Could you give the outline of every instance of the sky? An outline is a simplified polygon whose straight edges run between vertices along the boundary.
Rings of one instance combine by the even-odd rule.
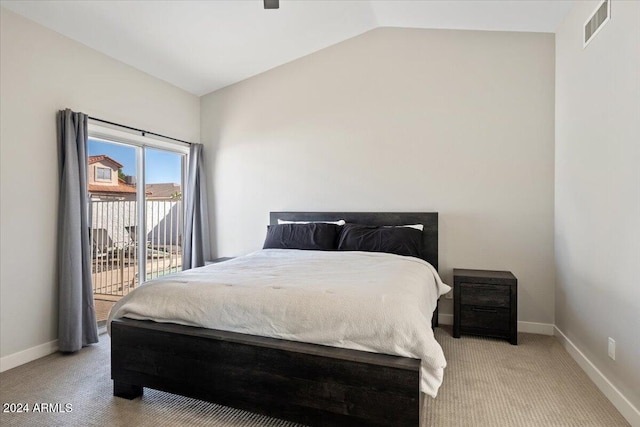
[[[172,183],[181,184],[181,161],[182,155],[165,151],[148,148],[145,148],[145,155],[146,183]],[[126,175],[139,176],[136,172],[136,151],[134,147],[89,139],[88,144],[88,156],[101,155],[106,155],[124,166],[122,169]]]

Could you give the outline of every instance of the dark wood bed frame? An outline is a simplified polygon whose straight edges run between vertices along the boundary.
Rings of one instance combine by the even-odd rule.
[[[133,399],[143,394],[143,386],[314,426],[418,426],[420,417],[420,359],[415,359],[194,327],[121,318],[111,323],[111,371],[115,396]],[[438,213],[271,212],[270,223],[277,224],[277,219],[306,221],[337,220],[342,219],[354,223],[380,225],[424,224],[423,258],[438,268]],[[431,323],[437,327],[437,308]]]

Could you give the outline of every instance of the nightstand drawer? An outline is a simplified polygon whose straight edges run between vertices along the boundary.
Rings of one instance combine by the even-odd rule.
[[[460,321],[462,328],[469,327],[487,329],[495,331],[501,331],[508,332],[510,325],[510,310],[507,308],[497,308],[470,306],[461,306]]]
[[[510,307],[510,287],[508,286],[488,284],[487,285],[479,284],[472,284],[462,283],[459,285],[461,288],[460,303],[463,305],[467,305],[493,307],[507,308]]]
[[[461,334],[470,334],[508,339],[511,344],[517,345],[517,304],[518,300],[517,289],[518,283],[517,279],[511,272],[505,271],[461,269],[454,269],[454,309],[453,336],[458,339]]]

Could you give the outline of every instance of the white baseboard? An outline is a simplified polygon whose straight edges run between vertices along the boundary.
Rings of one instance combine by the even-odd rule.
[[[580,350],[561,330],[554,326],[554,334],[562,345],[600,390],[612,403],[629,423],[635,427],[640,427],[640,412],[608,379]]]
[[[49,342],[15,353],[0,358],[0,372],[2,372],[51,354],[58,351],[58,340],[54,340]]]
[[[55,352],[58,351],[58,340],[54,340],[16,353],[14,353],[0,358],[0,373],[8,370],[46,356]],[[105,326],[98,328],[98,334],[101,335],[107,333],[107,329]]]
[[[518,321],[518,332],[537,334],[541,335],[554,336],[554,325],[552,324],[540,323],[534,322]]]
[[[438,318],[438,320],[439,324],[448,325],[453,325],[453,315],[451,314],[445,314],[439,313]]]
[[[538,323],[534,322],[518,321],[518,332],[530,333],[543,335],[554,336],[554,324]],[[445,325],[453,325],[453,314],[444,314],[440,313],[438,317],[439,323]]]

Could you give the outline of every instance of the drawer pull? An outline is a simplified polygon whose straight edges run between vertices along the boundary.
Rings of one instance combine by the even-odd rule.
[[[487,308],[472,307],[472,311],[488,313],[496,313],[498,312],[497,309]]]

